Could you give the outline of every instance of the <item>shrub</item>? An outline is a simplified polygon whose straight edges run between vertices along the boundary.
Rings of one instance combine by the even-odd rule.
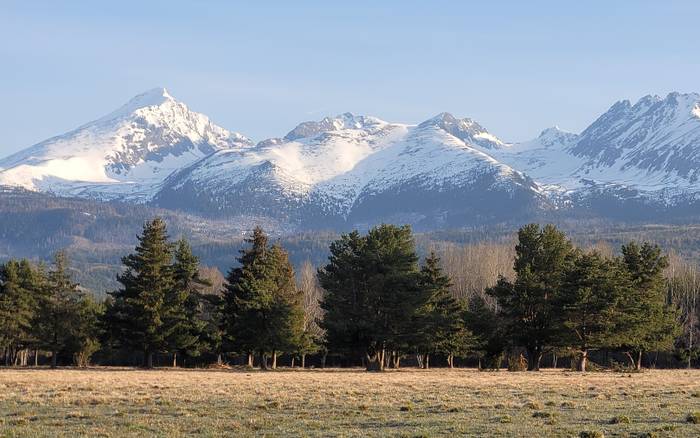
[[[555,415],[551,412],[541,411],[536,411],[538,412],[534,412],[532,415],[533,418],[540,418],[549,419],[553,417]]]
[[[401,412],[409,412],[413,410],[413,406],[410,404],[406,404],[408,405],[401,406],[400,409]]]
[[[630,418],[624,415],[614,416],[610,421],[610,424],[629,424],[630,422]]]
[[[686,422],[689,423],[696,424],[700,424],[700,412],[695,412],[688,414],[686,417]]]

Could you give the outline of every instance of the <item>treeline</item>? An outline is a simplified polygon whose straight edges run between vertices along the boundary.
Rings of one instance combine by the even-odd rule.
[[[691,366],[698,355],[700,277],[695,268],[664,255],[657,245],[629,242],[616,251],[608,247],[578,248],[555,226],[528,225],[520,229],[515,245],[458,246],[453,244],[437,245],[421,260],[410,228],[383,224],[362,235],[358,231],[342,235],[330,245],[328,261],[318,269],[307,261],[297,275],[283,246],[271,243],[261,228],[255,228],[219,290],[204,274],[187,240],[169,241],[164,220],[156,219],[145,224],[134,252],[122,259],[123,270],[117,279],[120,285],[104,302],[97,303],[69,278],[66,257],[60,253],[51,267],[35,266],[24,260],[10,260],[0,267],[0,342],[6,365],[26,365],[45,355],[55,367],[61,357],[83,367],[92,358],[102,364],[128,363],[137,358],[144,367],[153,367],[157,358],[169,357],[173,365],[238,362],[251,367],[276,368],[281,355],[287,364],[306,366],[308,354],[322,367],[330,356],[335,364],[362,365],[371,370],[399,367],[407,357],[424,369],[438,358],[451,368],[457,359],[469,360],[481,367],[538,370],[545,355],[568,358],[581,372],[587,370],[592,352],[607,352],[626,358],[629,368],[641,369],[643,353],[664,352]]]

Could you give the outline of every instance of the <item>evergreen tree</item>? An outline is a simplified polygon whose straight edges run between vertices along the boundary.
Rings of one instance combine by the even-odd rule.
[[[471,332],[465,327],[465,310],[463,305],[453,297],[450,291],[451,281],[449,277],[444,274],[440,266],[440,260],[435,253],[431,252],[421,268],[418,286],[426,295],[427,300],[420,310],[415,331],[418,338],[418,349],[426,355],[421,362],[426,369],[429,365],[429,354],[433,352],[446,354],[449,368],[454,367],[454,357],[463,355],[471,348],[474,341]]]
[[[485,297],[479,296],[474,296],[468,304],[466,315],[466,326],[474,336],[472,349],[479,353],[479,369],[483,368],[495,370],[499,369],[509,342],[503,320],[492,307],[486,302]]]
[[[173,366],[177,365],[177,352],[183,352],[190,356],[199,356],[207,346],[204,337],[206,322],[202,319],[203,305],[200,288],[211,284],[199,277],[199,259],[193,255],[190,245],[185,239],[180,239],[175,243],[174,260],[172,268],[173,282],[173,287],[166,292],[165,300],[166,310],[164,321],[164,329],[167,334],[168,349],[173,353]]]
[[[536,224],[531,224],[519,229],[514,268],[516,275],[514,283],[501,277],[495,286],[487,292],[497,299],[509,337],[518,345],[525,347],[528,357],[528,370],[538,370],[543,353],[554,343],[557,331],[554,317],[556,312],[553,303],[560,288],[564,273],[572,258],[573,247],[564,234],[551,225],[541,228]]]
[[[242,250],[238,261],[240,265],[229,272],[224,292],[224,301],[223,330],[230,349],[249,355],[249,365],[252,365],[252,353],[259,353],[261,368],[267,369],[267,355],[272,354],[272,367],[276,367],[276,356],[278,352],[298,350],[303,332],[303,314],[302,303],[303,295],[296,289],[293,269],[288,259],[288,254],[278,246],[269,246],[267,237],[260,227],[256,227],[251,238],[246,240],[250,247]]]
[[[626,317],[626,340],[625,345],[631,363],[637,370],[641,369],[642,351],[657,350],[655,351],[672,349],[675,338],[681,333],[677,321],[677,312],[667,304],[664,271],[668,266],[668,258],[663,254],[658,246],[645,242],[641,246],[633,242],[622,246],[622,259],[631,283],[631,290],[623,304]],[[632,353],[636,353],[636,361],[633,357]]]
[[[578,370],[586,372],[589,351],[601,348],[614,348],[622,342],[620,302],[629,291],[629,283],[618,263],[602,258],[599,254],[578,252],[575,261],[566,273],[560,294],[556,300],[562,324],[562,332],[559,339],[563,346],[575,345],[578,355]]]
[[[55,255],[53,266],[49,272],[39,301],[37,318],[35,320],[35,329],[40,347],[51,352],[51,367],[55,368],[57,364],[57,357],[79,333],[79,326],[81,307],[84,297],[83,293],[78,289],[78,285],[72,281],[68,269],[68,260],[65,253],[60,252]]]
[[[165,222],[159,217],[144,225],[142,235],[137,237],[139,242],[134,252],[121,260],[126,270],[116,278],[122,285],[121,289],[111,293],[114,301],[108,308],[107,320],[110,324],[113,337],[124,347],[142,351],[144,355],[144,365],[148,368],[153,368],[153,353],[167,350],[168,344],[168,334],[165,329],[165,320],[168,315],[168,305],[166,299],[174,284],[172,264],[172,246],[168,241]]]
[[[356,232],[344,235],[330,246],[329,262],[319,273],[319,280],[326,293],[323,307],[326,313],[323,325],[326,330],[330,348],[345,351],[364,354],[368,369],[384,370],[386,351],[399,351],[411,342],[414,335],[412,325],[418,309],[425,304],[426,296],[417,285],[419,274],[415,246],[410,228],[406,226],[381,225],[370,230],[366,237],[362,237]]]
[[[66,349],[72,353],[74,364],[79,367],[85,367],[89,365],[92,355],[100,349],[101,345],[99,340],[102,335],[102,329],[100,322],[103,316],[105,307],[89,295],[83,294],[77,304],[76,318],[74,321],[74,332],[67,343]]]
[[[19,349],[27,347],[34,342],[33,333],[33,322],[36,316],[37,299],[41,288],[42,279],[39,272],[33,268],[27,260],[9,260],[0,266],[0,322],[0,346],[5,352],[5,365],[15,364],[16,354]]]

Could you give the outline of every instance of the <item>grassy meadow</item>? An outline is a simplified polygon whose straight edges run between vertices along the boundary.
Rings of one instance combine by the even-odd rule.
[[[136,436],[402,436],[578,436],[585,431],[602,433],[606,436],[700,436],[700,426],[687,416],[697,413],[700,423],[700,370],[654,370],[636,374],[605,372],[581,374],[559,370],[548,370],[536,373],[480,372],[471,369],[439,370],[404,370],[370,373],[359,370],[279,370],[270,372],[217,370],[180,370],[160,369],[151,371],[111,368],[85,369],[0,369],[0,436],[98,436],[113,437]]]

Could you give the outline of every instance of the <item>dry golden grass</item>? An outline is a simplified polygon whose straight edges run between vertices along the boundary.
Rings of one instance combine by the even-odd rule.
[[[580,374],[562,371],[545,371],[536,373],[480,372],[473,370],[409,370],[369,373],[358,370],[282,370],[274,372],[207,370],[166,370],[144,371],[128,369],[96,368],[87,370],[0,370],[0,436],[192,436],[426,436],[449,435],[518,436],[578,436],[581,431],[602,431],[607,436],[700,436],[700,426],[687,421],[688,414],[700,411],[700,371],[649,371],[639,374],[601,373]]]

